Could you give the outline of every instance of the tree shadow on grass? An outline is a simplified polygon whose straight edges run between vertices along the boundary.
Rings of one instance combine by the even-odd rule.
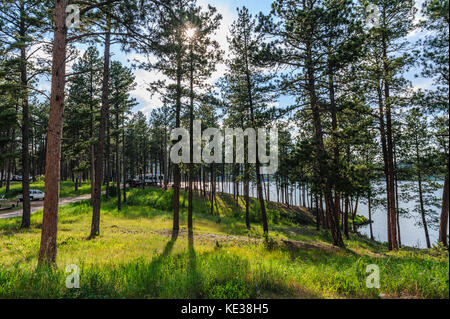
[[[198,299],[202,298],[201,283],[201,277],[198,271],[197,266],[197,259],[195,250],[194,245],[194,234],[191,232],[189,232],[188,237],[188,251],[189,255],[188,274],[188,279],[189,283],[190,291],[192,298]]]
[[[173,231],[171,240],[166,244],[161,254],[153,258],[148,266],[148,269],[144,272],[145,274],[142,280],[145,281],[145,286],[144,290],[151,293],[151,297],[156,298],[160,297],[161,295],[160,274],[165,261],[170,255],[176,242],[178,238],[178,232]]]
[[[42,225],[42,221],[39,222],[35,220],[31,219],[31,224],[29,228],[22,228],[21,226],[21,222],[22,218],[20,215],[19,217],[15,217],[7,220],[2,226],[0,223],[0,236],[9,236],[13,235],[20,234],[32,233],[34,229],[41,229]],[[34,215],[31,216],[34,217]]]
[[[160,264],[163,260],[165,258],[170,255],[171,251],[172,251],[175,244],[178,238],[179,234],[177,231],[173,231],[172,234],[171,240],[167,243],[162,253],[155,259],[157,260],[153,260],[150,266],[155,263],[156,265],[156,263]]]

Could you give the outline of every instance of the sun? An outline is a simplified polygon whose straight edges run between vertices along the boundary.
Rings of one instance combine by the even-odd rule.
[[[192,27],[190,27],[186,29],[185,33],[188,40],[190,40],[194,37],[196,33],[196,29]]]

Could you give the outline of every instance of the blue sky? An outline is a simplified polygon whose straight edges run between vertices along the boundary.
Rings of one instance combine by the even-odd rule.
[[[209,1],[212,5],[217,7],[221,6],[226,7],[235,12],[235,8],[245,6],[249,9],[249,11],[253,13],[257,13],[261,11],[267,13],[270,11],[272,1],[270,0],[252,0],[248,1],[238,0],[213,0]]]
[[[252,0],[248,1],[240,0],[198,0],[198,3],[203,6],[210,4],[216,7],[218,11],[223,17],[221,27],[215,37],[225,51],[227,51],[227,42],[226,38],[230,26],[237,16],[236,8],[246,6],[253,15],[257,15],[259,12],[268,13],[270,12],[272,0]],[[132,96],[138,101],[139,105],[134,108],[133,112],[141,111],[148,115],[152,110],[161,106],[160,97],[155,94],[152,98],[147,90],[148,83],[163,77],[155,72],[148,72],[137,69],[133,71],[135,72],[137,85],[136,90],[132,92]],[[127,60],[136,59],[141,60],[145,57],[134,54],[125,55],[118,46],[113,46],[112,51],[112,60],[118,60],[126,65],[131,65]],[[431,88],[431,82],[429,79],[417,78],[414,76],[420,71],[416,68],[412,68],[406,75],[407,79],[411,80],[415,88]],[[218,65],[217,69],[210,82],[213,83],[225,72],[225,65]],[[273,101],[283,107],[289,105],[293,99],[292,97],[282,97],[277,101]],[[413,43],[422,35],[417,32],[409,35],[408,39]],[[41,89],[47,90],[51,89],[48,80],[41,83]],[[86,49],[85,45],[76,46],[81,50],[80,55]],[[420,8],[423,0],[416,0],[416,7]],[[98,48],[102,56],[103,47],[98,44]],[[420,18],[417,15],[416,19]]]
[[[216,36],[216,38],[226,52],[226,37],[230,24],[237,18],[236,8],[246,6],[253,15],[256,15],[260,12],[269,13],[271,8],[272,0],[253,0],[249,1],[239,0],[198,0],[200,5],[205,5],[210,4],[216,7],[223,17],[222,26]],[[160,106],[159,97],[156,95],[150,99],[150,93],[146,91],[147,83],[155,79],[160,77],[160,75],[139,70],[136,70],[137,84],[137,89],[132,93],[139,103],[134,111],[140,110],[147,114],[153,109]],[[406,78],[412,82],[415,88],[430,88],[432,82],[428,79],[418,78],[414,77],[419,72],[417,68],[413,68],[406,74]],[[278,101],[274,101],[282,107],[287,106],[292,103],[293,98],[283,96]],[[217,71],[211,80],[213,82],[219,78],[226,68],[220,64]],[[422,35],[418,32],[414,32],[407,37],[413,43]],[[421,9],[422,0],[416,0],[416,7]],[[121,53],[118,52],[117,58],[122,60]],[[417,20],[420,15],[416,15]]]
[[[199,4],[203,6],[210,4],[216,8],[223,18],[221,27],[215,38],[221,44],[223,49],[227,52],[227,42],[226,37],[230,26],[237,17],[236,9],[239,7],[246,6],[253,15],[257,15],[260,12],[268,13],[270,12],[272,0],[261,0],[257,1],[253,0],[249,1],[239,0],[198,0]],[[137,87],[133,94],[139,103],[139,105],[133,110],[136,111],[140,110],[146,114],[148,114],[153,109],[161,106],[158,95],[150,97],[150,93],[146,91],[147,83],[162,77],[160,74],[156,74],[152,72],[146,72],[142,70],[135,70]],[[213,82],[219,78],[224,73],[225,69],[225,65],[218,65],[217,70],[210,81]],[[126,58],[123,54],[117,50],[115,59],[125,60]],[[283,97],[280,102],[290,103],[289,98]],[[137,57],[136,55],[132,55],[127,58],[133,58],[142,59],[142,57]]]

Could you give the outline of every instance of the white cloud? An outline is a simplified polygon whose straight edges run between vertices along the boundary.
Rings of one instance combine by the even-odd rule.
[[[155,71],[146,71],[138,68],[135,72],[137,87],[132,93],[132,96],[135,97],[140,104],[135,110],[143,112],[147,117],[152,110],[162,106],[161,95],[157,93],[152,96],[150,92],[147,90],[149,82],[166,79],[164,75]],[[229,9],[227,6],[221,5],[216,5],[217,10],[222,16],[221,24],[217,32],[213,37],[220,45],[225,54],[223,55],[227,57],[229,53],[229,48],[227,38],[231,24],[233,23],[235,16]],[[214,84],[219,78],[223,76],[226,70],[224,63],[220,63],[216,65],[216,70],[208,81],[209,84]],[[130,60],[136,60],[142,62],[147,58],[142,55],[136,54],[132,54],[126,57]],[[200,0],[198,3],[201,7],[206,9],[210,1]],[[154,57],[150,57],[151,61]]]
[[[222,4],[213,5],[216,7],[218,13],[222,15],[222,19],[221,24],[213,39],[217,41],[224,52],[224,56],[226,59],[229,55],[230,51],[227,39],[228,33],[231,26],[236,17],[236,13],[230,11],[229,7]],[[221,63],[216,66],[216,71],[212,74],[211,78],[208,82],[212,84],[225,74],[226,68],[225,63]],[[208,5],[211,1],[203,0],[199,0],[198,3],[200,6],[206,9]]]
[[[156,93],[152,95],[147,89],[150,83],[159,80],[164,80],[165,76],[159,72],[153,71],[147,71],[142,69],[138,69],[134,72],[136,79],[136,88],[131,93],[132,97],[136,98],[140,104],[137,108],[137,111],[142,111],[147,117],[152,110],[158,108],[162,106],[161,98],[160,94]],[[147,58],[143,55],[137,54],[130,54],[127,58],[131,61],[146,62],[148,58],[149,62],[155,62],[155,58],[151,56]]]
[[[416,14],[415,14],[413,23],[417,26],[421,21],[425,18],[423,14],[422,13],[422,7],[424,0],[418,0],[415,2],[415,6],[417,10]],[[415,28],[408,33],[407,38],[410,39],[420,35],[421,31],[418,27]]]

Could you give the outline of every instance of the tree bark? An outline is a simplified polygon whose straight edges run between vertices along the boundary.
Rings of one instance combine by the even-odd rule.
[[[394,156],[394,168],[395,188],[395,192],[396,210],[397,224],[398,240],[399,248],[403,247],[402,246],[401,238],[400,217],[400,211],[398,185],[398,171],[397,162],[396,149],[396,145],[394,144],[393,154]]]
[[[446,247],[448,247],[448,240],[447,236],[449,215],[449,180],[448,159],[447,161],[447,173],[445,178],[443,196],[442,204],[442,208],[440,220],[439,241],[440,242]]]
[[[418,183],[419,193],[419,197],[420,209],[422,220],[427,246],[428,249],[430,249],[431,245],[426,217],[425,209],[424,205],[423,196],[422,177],[422,173],[420,167],[418,167],[417,170]],[[417,139],[416,137],[415,144],[416,153],[417,161],[417,165],[420,166],[419,160],[419,144]]]
[[[349,217],[349,198],[347,194],[345,197],[345,201],[344,218],[344,224],[343,222],[344,230],[344,234],[347,240],[348,238],[349,240],[349,227],[348,223]]]
[[[103,171],[102,168],[104,153],[104,148],[107,122],[109,115],[109,88],[110,66],[110,29],[111,25],[110,17],[107,15],[104,54],[103,78],[102,87],[102,99],[101,114],[99,130],[99,139],[97,145],[97,155],[95,163],[95,172],[94,195],[92,202],[93,206],[93,214],[92,218],[90,238],[93,238],[100,235],[100,220],[101,198],[101,191]]]
[[[105,192],[105,197],[106,201],[108,201],[110,196],[110,192],[111,170],[111,161],[110,157],[111,149],[110,145],[111,145],[110,127],[110,123],[109,114],[106,120],[106,140],[105,161],[105,185],[106,183]]]
[[[120,134],[119,131],[119,114],[120,116],[119,109],[116,114],[116,142],[115,148],[116,154],[115,158],[116,182],[117,202],[117,207],[120,212],[122,208],[121,197],[121,191],[120,184],[121,180],[120,175],[120,168],[119,139]]]
[[[164,164],[163,162],[164,176],[164,189],[167,190],[168,186],[168,168],[167,149],[167,130],[165,125],[164,130],[164,139],[163,148],[164,146],[163,154],[163,158]]]
[[[13,153],[15,148],[15,130],[13,127],[12,131],[12,135],[7,162],[7,174],[6,178],[5,195],[6,195],[9,193],[10,189],[11,175],[12,169],[12,164],[14,161]]]
[[[359,197],[356,198],[355,207],[352,213],[352,220],[353,226],[352,224],[353,230],[354,231],[352,232],[357,233],[357,230],[355,221],[357,213],[359,201]]]
[[[322,126],[320,116],[319,106],[317,100],[315,84],[314,67],[312,59],[312,47],[309,41],[306,46],[306,53],[307,57],[306,61],[308,94],[309,94],[309,101],[311,105],[314,127],[314,135],[316,142],[317,153],[319,165],[319,174],[320,182],[324,187],[324,195],[327,208],[327,212],[329,212],[329,221],[334,244],[339,247],[345,247],[340,231],[335,202],[333,201],[332,190],[332,186],[326,161],[326,153],[324,145]]]
[[[194,67],[192,42],[191,40],[190,47],[190,93],[189,116],[190,150],[189,177],[188,184],[189,182],[188,191],[188,232],[193,234],[193,175],[195,174],[194,170],[193,157],[193,152],[194,144],[193,137],[194,105],[194,93],[193,89],[194,75]]]
[[[59,182],[60,178],[60,166],[61,144],[63,125],[64,97],[65,83],[66,49],[67,28],[65,24],[66,8],[68,4],[68,0],[60,0],[55,2],[54,16],[55,14],[52,67],[52,77],[50,107],[46,151],[45,186],[45,194],[43,218],[39,256],[38,261],[40,265],[44,263],[53,264],[56,262],[57,245],[56,247],[58,207],[60,186]]]
[[[258,144],[256,147],[256,170],[257,191],[257,195],[259,199],[262,219],[264,234],[268,235],[269,231],[268,227],[267,214],[264,200],[263,195],[262,183],[260,169],[261,165],[260,163],[258,151]],[[249,63],[247,53],[245,50],[245,58],[246,76],[248,100],[252,125],[255,128],[254,110],[252,88],[252,84],[250,74]]]
[[[25,48],[21,48],[21,65],[22,105],[22,184],[23,206],[23,210],[21,228],[30,228],[30,219],[31,215],[30,208],[30,167],[29,144],[30,121],[29,116],[28,87],[26,52]],[[24,38],[25,34],[22,18],[21,21],[21,36]],[[21,1],[21,7],[24,4]],[[23,11],[23,6],[20,10]]]
[[[337,111],[335,97],[335,92],[333,71],[333,67],[329,63],[328,68],[328,80],[330,105],[332,128],[333,157],[334,169],[336,173],[334,178],[337,179],[339,174],[339,161],[340,153],[338,141],[338,130]],[[335,206],[336,210],[337,220],[340,220],[341,211],[340,210],[340,193],[336,188],[334,193],[335,197]]]
[[[368,200],[368,207],[369,221],[370,237],[373,242],[374,240],[373,230],[372,219],[372,205],[371,192],[369,189]]]
[[[210,180],[211,184],[211,190],[210,194],[211,198],[210,199],[211,211],[211,215],[214,216],[214,209],[215,191],[216,193],[215,184],[215,175],[214,171],[215,167],[214,168],[214,163],[211,163],[210,166],[211,172],[211,176]]]
[[[126,159],[125,150],[125,130],[124,119],[122,119],[122,127],[123,125],[122,132],[122,155],[123,175],[123,202],[126,203],[127,199],[126,189],[127,173]]]
[[[428,228],[427,224],[425,211],[423,198],[422,179],[421,173],[418,173],[419,196],[420,208],[423,226],[424,229],[427,246],[428,249],[432,248],[431,247],[431,243],[430,241]]]
[[[319,231],[320,229],[320,222],[319,203],[319,199],[317,193],[314,194],[316,209],[316,230]]]
[[[173,174],[174,182],[173,189],[174,187],[173,198],[173,230],[174,234],[179,232],[179,202],[180,190],[181,178],[180,169],[178,164],[174,163],[173,166]],[[176,128],[180,127],[181,98],[182,92],[181,84],[182,76],[182,69],[181,52],[178,52],[177,57],[177,72],[176,95]]]
[[[395,201],[395,193],[393,153],[392,117],[391,114],[390,91],[389,72],[387,52],[387,42],[384,31],[382,34],[383,67],[384,75],[384,93],[386,109],[386,127],[387,149],[387,192],[389,224],[391,241],[391,245],[390,249],[394,250],[398,249],[397,227]]]

